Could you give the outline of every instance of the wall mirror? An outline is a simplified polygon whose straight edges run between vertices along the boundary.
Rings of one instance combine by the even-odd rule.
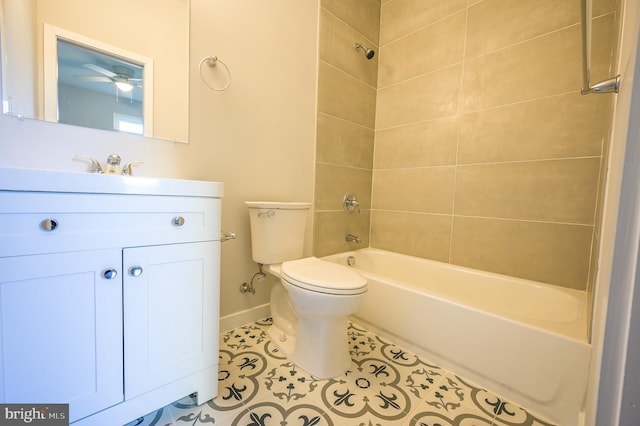
[[[2,54],[2,113],[14,116],[116,131],[124,131],[177,142],[188,142],[189,72],[189,0],[28,0],[0,0],[0,47]]]

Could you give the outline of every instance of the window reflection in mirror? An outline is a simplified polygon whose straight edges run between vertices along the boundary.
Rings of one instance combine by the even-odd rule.
[[[144,136],[186,143],[188,139],[189,87],[189,0],[0,0],[0,23],[1,77],[2,113],[16,117],[58,122],[57,75],[58,68],[57,41],[59,39],[143,66],[144,82],[142,93]],[[131,98],[119,92],[119,103]],[[135,88],[132,101],[136,101]],[[47,58],[48,50],[54,53]]]
[[[58,122],[63,123],[108,130],[116,130],[142,134],[144,129],[143,110],[143,66],[109,54],[80,46],[58,38],[57,45],[58,79],[57,83],[58,95]]]
[[[132,116],[142,116],[143,136],[153,136],[153,99],[154,95],[153,74],[153,59],[136,52],[118,47],[69,30],[44,23],[43,70],[44,117],[48,121],[111,130],[115,130],[113,113],[117,112]],[[136,113],[133,107],[136,100],[141,108]],[[128,97],[130,104],[126,105],[123,101]],[[60,99],[60,95],[65,95],[64,99]]]

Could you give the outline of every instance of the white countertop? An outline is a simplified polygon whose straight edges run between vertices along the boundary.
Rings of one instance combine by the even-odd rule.
[[[163,178],[155,178],[94,173],[15,168],[0,168],[0,191],[26,191],[49,192],[122,194],[135,195],[195,196],[200,197],[223,197],[223,183],[216,182]]]

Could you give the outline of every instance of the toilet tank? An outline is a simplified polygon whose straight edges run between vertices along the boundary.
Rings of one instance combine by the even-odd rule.
[[[290,260],[298,259],[303,257],[303,250],[306,224],[311,203],[299,202],[281,202],[247,201],[245,203],[249,209],[252,249],[252,257],[255,262],[263,264],[275,264]]]

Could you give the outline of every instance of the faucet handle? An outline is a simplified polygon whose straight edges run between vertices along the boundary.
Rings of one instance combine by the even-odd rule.
[[[93,173],[97,173],[102,174],[104,171],[102,166],[99,161],[94,158],[87,156],[80,155],[76,154],[75,159],[82,160],[86,160],[90,162],[91,162],[91,168],[90,172]]]
[[[122,169],[122,175],[134,176],[133,175],[133,169],[131,169],[135,166],[138,166],[145,163],[142,161],[132,161],[125,164]]]

